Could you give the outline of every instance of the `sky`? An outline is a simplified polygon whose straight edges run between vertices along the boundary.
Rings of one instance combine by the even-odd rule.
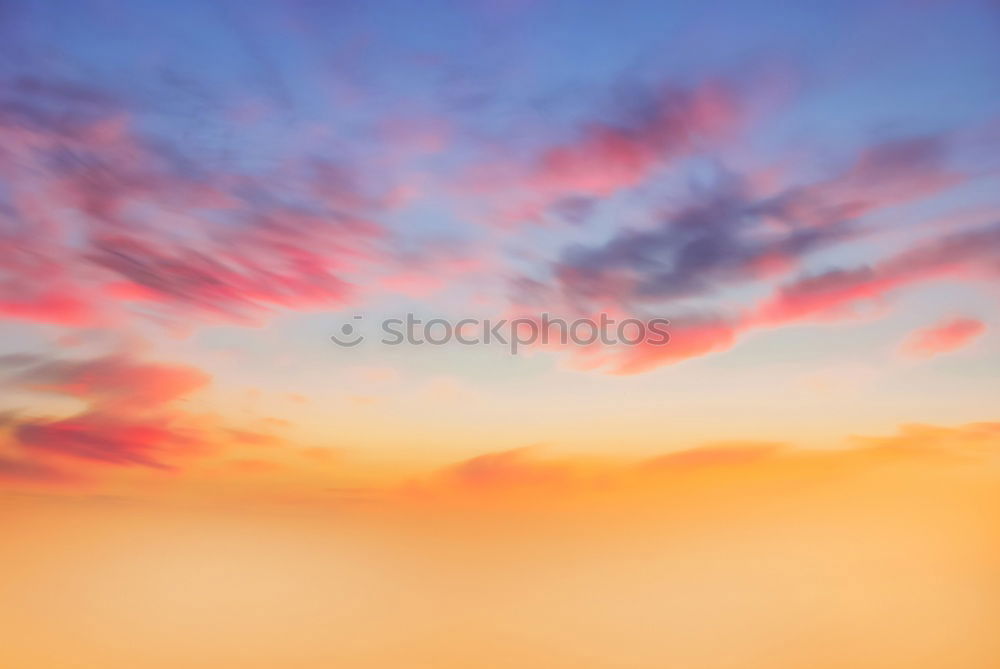
[[[0,494],[15,549],[0,581],[15,594],[13,667],[63,666],[73,656],[93,666],[481,666],[890,667],[987,666],[1000,651],[975,621],[997,613],[995,516],[1000,440],[1000,7],[993,0],[840,2],[582,2],[527,0],[424,2],[5,0],[0,3]],[[421,319],[667,319],[668,343],[553,345],[382,344],[379,324],[410,314]],[[347,332],[365,337],[353,348],[330,339]],[[677,635],[667,649],[656,638],[660,625]],[[39,641],[65,633],[59,649]]]

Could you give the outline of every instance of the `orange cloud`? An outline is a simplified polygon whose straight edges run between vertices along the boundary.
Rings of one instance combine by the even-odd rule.
[[[441,474],[443,481],[465,488],[477,489],[532,485],[543,485],[565,481],[569,475],[570,467],[563,463],[538,461],[532,458],[528,449],[520,448],[501,452],[484,454],[459,463],[445,470]]]
[[[752,464],[779,454],[779,451],[785,448],[785,444],[766,442],[759,443],[751,442],[723,442],[675,452],[659,456],[645,462],[644,466],[652,469],[713,467],[731,465]]]
[[[866,448],[906,453],[926,453],[930,452],[947,453],[955,455],[1000,455],[1000,422],[977,422],[953,427],[914,423],[900,426],[896,434],[887,436],[853,437],[851,441],[856,445]]]
[[[846,448],[831,450],[800,449],[785,443],[748,441],[710,443],[695,448],[667,453],[637,462],[567,456],[546,457],[536,448],[523,448],[480,455],[443,468],[429,476],[410,481],[398,490],[404,497],[421,500],[463,503],[480,501],[524,505],[570,504],[587,499],[615,502],[646,496],[703,495],[719,481],[730,488],[725,494],[740,494],[771,482],[781,486],[819,484],[840,477],[873,475],[899,467],[927,467],[929,472],[948,463],[958,465],[965,461],[1000,462],[1000,423],[985,422],[956,426],[904,425],[892,436],[851,437]]]

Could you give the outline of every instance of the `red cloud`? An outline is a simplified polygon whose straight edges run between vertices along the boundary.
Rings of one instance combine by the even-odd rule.
[[[914,332],[901,347],[901,351],[906,355],[914,357],[929,357],[957,350],[969,344],[987,330],[985,324],[978,320],[970,318],[954,318]]]

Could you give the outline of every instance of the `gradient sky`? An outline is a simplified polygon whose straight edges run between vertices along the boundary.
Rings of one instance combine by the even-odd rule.
[[[6,3],[3,16],[3,281],[0,285],[10,473],[15,481],[62,472],[96,480],[118,468],[185,470],[189,441],[212,442],[198,453],[219,457],[221,434],[258,433],[257,440],[334,451],[367,467],[425,466],[534,443],[565,452],[638,456],[720,440],[774,440],[829,447],[852,434],[888,434],[904,423],[958,424],[996,417],[999,85],[996,6],[984,3],[630,3],[613,5],[485,1],[462,3]],[[497,318],[545,312],[568,318],[602,312],[672,320],[672,343],[657,349],[532,351],[513,357],[501,346],[335,348],[327,336],[359,314],[368,326],[409,311],[422,316]],[[192,377],[172,391],[118,403],[130,382],[157,386],[160,374]],[[106,435],[149,428],[149,444]],[[60,425],[74,432],[65,444],[53,441]]]
[[[366,546],[418,546],[434,555],[405,573],[403,589],[444,577],[428,565],[471,559],[459,579],[493,579],[487,598],[503,608],[503,574],[489,553],[516,555],[565,519],[514,532],[532,512],[603,513],[605,541],[620,511],[636,531],[620,545],[635,547],[644,526],[671,546],[705,522],[708,552],[746,545],[722,517],[745,502],[758,521],[787,493],[806,508],[747,525],[771,538],[748,549],[761,560],[827,549],[851,559],[845,534],[781,552],[818,518],[865,519],[865,500],[886,513],[850,537],[876,540],[898,509],[892,501],[940,494],[945,504],[927,528],[908,506],[888,554],[861,551],[864,575],[840,566],[824,577],[882,585],[894,559],[954,529],[951,580],[920,602],[975,618],[996,608],[955,593],[997,585],[983,565],[1000,543],[975,513],[998,478],[1000,335],[1000,13],[996,2],[578,2],[539,0],[420,2],[12,0],[0,2],[0,480],[14,535],[25,539],[18,588],[46,577],[30,556],[74,551],[76,521],[113,542],[168,511],[107,511],[95,499],[174,505],[162,540],[174,547],[203,506],[262,505],[354,513]],[[348,322],[373,335],[380,320],[412,312],[422,318],[623,317],[670,319],[667,346],[530,347],[516,356],[500,345],[384,346],[371,337],[357,348],[339,348],[329,338]],[[879,664],[872,639],[917,637],[942,621],[919,619],[843,647],[860,649],[849,667],[928,666],[961,648],[972,666],[997,649],[964,628],[935,646]],[[93,653],[157,588],[145,581],[88,636],[66,647]],[[151,626],[121,666],[152,666],[178,648]],[[426,629],[418,644],[431,666],[477,666],[461,646],[439,649]],[[529,666],[549,648],[571,666],[627,666],[609,661],[575,664],[557,635],[498,666]],[[632,630],[599,652],[625,645],[638,653],[632,666],[664,666],[646,637]],[[700,574],[765,592],[762,573],[715,565]],[[466,522],[517,538],[465,555]],[[690,637],[674,667],[729,667]],[[450,509],[418,538],[407,533],[404,508]],[[400,657],[350,647],[346,666],[404,666]],[[207,638],[193,641],[211,666],[257,666],[234,657]],[[483,652],[493,620],[473,618],[464,633],[470,654]],[[524,569],[535,576],[564,562],[575,535]],[[646,512],[676,506],[698,509],[668,532]],[[91,598],[51,591],[48,602],[86,618]],[[217,550],[239,554],[272,540],[260,529]],[[778,666],[821,666],[807,642]],[[890,612],[851,600],[842,611],[883,622]],[[531,618],[541,631],[574,626],[553,610]],[[301,565],[319,531],[311,523],[290,562]],[[18,666],[57,666],[26,644]],[[25,640],[48,635],[42,613],[24,623]],[[812,577],[794,569],[779,591],[789,596]],[[273,657],[308,642],[286,629]],[[96,572],[75,563],[58,572],[84,583]],[[190,586],[235,602],[211,577]],[[496,507],[479,524],[448,512]],[[401,616],[413,623],[425,594],[408,599]],[[797,604],[786,598],[774,621],[796,619]],[[369,613],[375,621],[394,602],[385,592]],[[32,545],[34,522],[47,523],[51,538]],[[627,563],[601,554],[614,573],[628,573]],[[714,590],[690,595],[717,604],[727,599]],[[670,580],[689,567],[681,555],[669,568]],[[883,592],[886,603],[906,600],[901,587]],[[596,577],[605,603],[614,599],[609,581]],[[734,631],[746,612],[726,609]],[[132,554],[119,564],[160,564]],[[700,629],[680,610],[673,623]],[[921,565],[902,577],[921,582]],[[358,640],[375,628],[359,621]]]

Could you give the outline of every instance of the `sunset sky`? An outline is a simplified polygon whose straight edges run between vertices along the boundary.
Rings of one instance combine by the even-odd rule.
[[[996,1],[612,2],[473,0],[447,2],[12,0],[0,2],[0,509],[11,549],[0,582],[0,621],[15,631],[4,667],[735,667],[988,668],[1000,659],[1000,647],[981,621],[1000,615],[1000,12]],[[667,345],[529,345],[514,355],[503,344],[382,345],[378,324],[410,313],[426,319],[668,318]],[[330,340],[347,323],[367,337],[354,348]]]

